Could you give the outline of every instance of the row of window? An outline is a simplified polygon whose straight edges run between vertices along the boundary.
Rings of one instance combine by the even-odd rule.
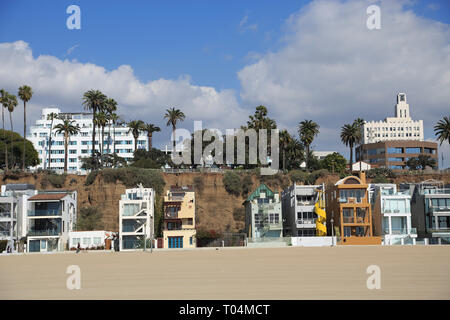
[[[366,132],[372,132],[376,131],[381,132],[385,132],[392,131],[390,132],[403,131],[420,131],[420,127],[418,126],[416,127],[375,127],[371,128],[367,127],[366,130]]]
[[[94,238],[89,237],[86,237],[82,238],[82,243],[81,242],[81,238],[72,238],[72,246],[75,246],[75,248],[78,244],[83,244],[83,246],[90,246],[91,244],[96,245],[101,245],[102,243],[102,238],[100,237],[92,237]]]

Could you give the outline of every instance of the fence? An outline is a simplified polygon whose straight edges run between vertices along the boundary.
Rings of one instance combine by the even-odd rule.
[[[218,238],[197,238],[197,247],[226,247],[245,246],[246,242],[246,234],[244,233],[225,233],[222,237]]]

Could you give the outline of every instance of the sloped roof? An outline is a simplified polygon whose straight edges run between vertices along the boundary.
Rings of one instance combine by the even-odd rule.
[[[273,197],[274,195],[274,193],[266,184],[262,183],[244,202],[244,203],[249,202],[258,197],[259,197],[261,192],[265,192],[268,197]]]
[[[51,200],[60,200],[69,194],[65,193],[52,193],[50,194],[38,194],[33,196],[28,199],[30,201],[34,201]]]

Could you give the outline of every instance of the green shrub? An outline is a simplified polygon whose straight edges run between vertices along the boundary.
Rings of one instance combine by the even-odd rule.
[[[85,182],[85,186],[89,186],[89,185],[93,184],[98,174],[98,170],[94,170],[90,172],[87,176]]]
[[[245,217],[245,211],[244,207],[236,207],[238,208],[234,208],[233,213],[233,217],[235,221],[244,221]]]
[[[309,175],[307,181],[307,183],[311,185],[315,184],[315,183],[318,178],[326,176],[330,174],[328,170],[324,169],[321,169],[319,170],[314,171],[310,174]]]
[[[369,178],[374,178],[378,175],[381,175],[387,178],[395,178],[396,176],[396,175],[391,169],[387,168],[373,168],[375,169],[371,169],[366,172],[366,177]]]
[[[99,229],[103,227],[102,220],[103,215],[100,209],[94,206],[90,206],[88,207],[84,207],[80,209],[78,214],[76,226],[76,231],[89,231]]]
[[[58,188],[62,188],[64,185],[67,175],[65,174],[57,174],[52,172],[48,172],[43,176],[41,180],[41,184],[42,188],[46,188],[50,185],[53,187]]]
[[[374,183],[387,183],[389,182],[387,178],[383,175],[379,174],[377,175],[376,175],[374,179],[371,181]]]
[[[223,183],[225,188],[227,192],[236,196],[240,196],[242,189],[242,183],[241,179],[239,175],[233,172],[226,172],[223,178]]]
[[[128,168],[109,169],[105,169],[101,171],[101,175],[104,182],[109,183],[115,183],[120,180],[127,188],[133,188],[142,182],[143,188],[153,188],[157,193],[161,194],[165,185],[164,179],[160,171],[139,168],[127,167]]]
[[[8,241],[9,240],[0,240],[0,253],[1,253],[5,250],[6,250],[7,245]]]
[[[204,179],[202,177],[198,176],[196,178],[195,176],[193,180],[195,191],[199,191],[197,192],[202,193],[204,189]]]
[[[308,180],[308,173],[301,170],[294,170],[289,173],[290,178],[292,182],[301,183],[306,183]]]
[[[244,197],[246,196],[252,191],[253,187],[253,183],[252,176],[248,174],[244,176],[242,180],[242,196]]]

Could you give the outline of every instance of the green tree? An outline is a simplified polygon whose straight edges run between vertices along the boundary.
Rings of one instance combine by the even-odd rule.
[[[80,130],[79,126],[74,126],[75,121],[67,119],[63,119],[63,123],[58,124],[55,126],[56,132],[56,134],[64,133],[64,146],[65,150],[64,155],[65,155],[64,164],[64,172],[67,172],[68,156],[68,145],[70,136],[78,133]]]
[[[59,118],[57,113],[52,112],[47,115],[47,120],[49,120],[51,121],[51,125],[49,129],[49,133],[48,146],[49,150],[48,155],[48,169],[51,169],[51,151],[52,141],[53,125],[54,120]]]
[[[304,120],[299,123],[298,130],[300,140],[302,143],[306,148],[306,166],[307,170],[309,170],[310,152],[310,146],[312,143],[314,139],[319,133],[320,126],[318,124],[311,120]]]
[[[13,125],[12,116],[12,112],[14,111],[18,104],[17,97],[14,95],[9,95],[8,102],[8,106],[7,106],[9,113],[10,118],[10,122],[11,134],[14,132]],[[11,145],[11,156],[14,157],[14,152],[12,148],[12,143]]]
[[[262,105],[257,106],[254,114],[249,116],[249,121],[247,121],[247,128],[256,130],[257,137],[257,144],[259,149],[259,133],[261,129],[267,130],[267,153],[270,157],[271,153],[271,129],[276,129],[277,127],[276,121],[268,117],[268,111],[266,107]],[[245,143],[248,145],[248,142]]]
[[[5,155],[8,149],[13,149],[13,155],[10,159],[9,163],[11,167],[20,166],[22,162],[23,154],[23,137],[18,133],[0,129],[0,136],[5,138],[0,141],[0,167],[6,167],[6,159]],[[35,166],[39,164],[39,160],[38,153],[31,142],[28,140],[25,141],[26,149],[26,167]]]
[[[172,158],[176,151],[175,149],[176,143],[175,136],[176,126],[178,122],[182,122],[185,118],[185,114],[180,110],[173,107],[169,109],[166,109],[166,112],[163,119],[167,119],[166,127],[172,125],[173,145]]]
[[[282,166],[283,170],[286,170],[286,152],[289,145],[292,141],[292,137],[291,136],[287,130],[281,130],[279,134],[279,140],[280,140],[279,144],[281,148],[282,154]]]
[[[19,98],[23,101],[24,105],[24,141],[22,159],[22,170],[25,170],[26,146],[26,142],[25,144],[26,138],[26,104],[32,97],[33,93],[32,88],[26,85],[24,85],[19,88],[18,94]]]
[[[101,229],[103,226],[102,220],[103,214],[101,210],[97,207],[93,206],[85,207],[80,209],[78,214],[76,226],[76,231],[89,231]]]
[[[442,117],[444,118],[440,120],[437,123],[434,127],[435,134],[440,142],[440,146],[445,141],[447,141],[450,145],[450,116],[446,117]]]
[[[356,143],[359,147],[360,152],[359,161],[362,161],[361,151],[361,147],[363,140],[363,132],[365,121],[365,120],[361,118],[356,118],[353,123],[357,128],[359,132],[358,138],[356,142]],[[360,172],[361,170],[361,162],[360,164]],[[355,156],[356,158],[356,155]]]
[[[335,173],[335,172],[340,173],[344,171],[346,167],[346,159],[340,154],[336,152],[333,153],[328,155],[322,160],[322,167],[330,172]]]
[[[115,111],[117,111],[117,103],[114,99],[110,98],[109,97],[106,101],[105,106],[105,111],[107,115],[108,119],[108,132],[107,151],[108,155],[110,152],[111,129],[111,125],[114,124],[113,118],[115,118]],[[114,149],[113,154],[115,151]]]
[[[342,142],[347,146],[349,146],[350,150],[350,170],[352,170],[353,160],[353,149],[354,145],[358,142],[360,138],[360,134],[359,127],[354,123],[352,124],[346,124],[341,128],[341,132],[340,137]]]
[[[93,115],[92,139],[92,157],[96,156],[95,155],[95,138],[96,134],[95,130],[96,126],[96,118],[97,112],[103,110],[107,97],[103,93],[98,90],[90,90],[85,92],[83,96],[83,105],[86,110],[92,111]]]
[[[143,130],[147,133],[148,147],[148,151],[151,151],[152,149],[152,136],[154,132],[160,132],[161,130],[159,127],[154,125],[155,124],[148,123],[144,125],[144,129]]]
[[[118,123],[120,119],[120,118],[115,112],[111,113],[110,118],[112,123],[113,129],[113,152],[114,156],[116,152],[115,145],[116,147],[116,139],[115,128]],[[113,166],[115,167],[116,163],[117,162],[113,162]]]
[[[167,164],[172,165],[171,160],[169,155],[162,151],[158,149],[153,148],[150,152],[143,149],[139,149],[134,152],[134,160],[132,165],[133,167],[148,168],[159,169]]]
[[[10,94],[6,91],[3,89],[1,89],[0,92],[0,102],[2,106],[2,122],[3,136],[3,140],[6,141],[6,139],[4,135],[5,133],[4,114],[4,109],[8,108]],[[6,147],[5,152],[5,170],[7,171],[9,167],[8,162],[8,151]]]
[[[128,122],[129,132],[131,132],[134,138],[135,145],[134,146],[134,152],[136,152],[138,144],[138,138],[141,131],[144,131],[145,127],[145,123],[141,120],[135,120]]]

